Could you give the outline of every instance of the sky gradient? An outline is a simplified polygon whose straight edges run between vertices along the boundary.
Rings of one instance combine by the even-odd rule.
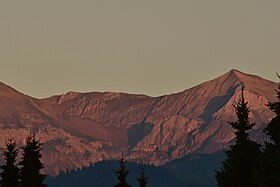
[[[247,73],[255,74],[273,81],[278,81],[275,72],[280,72],[280,0],[184,0],[180,1],[154,0],[133,1],[129,0],[54,0],[40,1],[36,0],[12,1],[0,1],[0,80],[26,94],[39,98],[65,93],[69,91],[87,92],[92,91],[113,91],[146,94],[152,96],[168,94],[181,91],[221,75],[234,68]]]

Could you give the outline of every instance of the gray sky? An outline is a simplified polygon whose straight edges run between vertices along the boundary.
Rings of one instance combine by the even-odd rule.
[[[280,72],[280,0],[177,0],[95,0],[33,0],[6,0],[0,2],[0,81],[10,85],[25,93],[38,98],[64,93],[71,90],[80,92],[93,91],[118,91],[132,93],[142,93],[154,96],[178,92],[196,85],[202,82],[216,77],[234,68],[249,73],[255,74],[274,81],[278,81],[274,72]]]

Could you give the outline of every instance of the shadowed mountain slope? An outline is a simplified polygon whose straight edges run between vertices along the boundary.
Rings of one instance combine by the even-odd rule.
[[[192,153],[208,154],[218,151],[228,146],[232,141],[234,136],[233,131],[226,121],[235,121],[235,113],[233,105],[240,97],[241,85],[245,85],[245,97],[251,107],[250,118],[257,123],[251,136],[258,141],[262,141],[264,137],[260,133],[266,123],[273,117],[273,113],[264,105],[277,98],[273,89],[277,89],[277,84],[254,75],[249,75],[236,70],[232,70],[221,76],[179,93],[157,97],[110,92],[100,93],[95,92],[89,93],[83,93],[69,92],[63,95],[42,99],[37,99],[27,96],[4,84],[0,83],[0,146],[2,150],[9,135],[15,137],[20,146],[30,129],[36,131],[38,136],[44,144],[43,159],[46,166],[45,171],[50,174],[56,174],[63,170],[81,167],[103,160],[116,159],[121,151],[125,151],[129,159],[135,161],[144,161],[150,164],[161,165]]]

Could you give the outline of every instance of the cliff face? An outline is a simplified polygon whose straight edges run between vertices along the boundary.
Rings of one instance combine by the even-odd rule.
[[[275,91],[277,84],[259,77],[242,73],[236,70],[232,70],[220,77],[179,93],[158,97],[150,97],[143,95],[137,95],[118,93],[80,93],[70,92],[66,94],[43,99],[36,99],[22,94],[4,84],[0,84],[0,146],[2,150],[8,136],[15,137],[20,146],[30,130],[36,131],[38,136],[44,144],[43,159],[46,167],[45,172],[55,174],[62,170],[85,166],[104,159],[115,159],[123,151],[127,152],[128,158],[137,161],[143,160],[156,165],[161,165],[167,162],[194,152],[211,153],[226,147],[232,142],[234,136],[233,131],[226,121],[236,120],[233,104],[240,98],[241,85],[245,85],[245,97],[251,107],[250,117],[256,124],[251,135],[254,140],[262,141],[261,131],[266,123],[273,117],[273,113],[264,105],[276,99]]]

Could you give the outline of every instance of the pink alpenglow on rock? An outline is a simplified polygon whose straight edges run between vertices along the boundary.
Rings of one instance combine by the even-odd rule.
[[[240,97],[241,91],[241,84],[245,86],[245,97],[251,107],[250,117],[252,122],[257,122],[251,135],[253,139],[260,141],[264,139],[261,132],[265,124],[273,117],[273,113],[266,107],[267,102],[276,100],[275,91],[277,84],[254,75],[249,75],[236,70],[232,70],[215,79],[178,93],[159,97],[148,97],[150,96],[108,92],[102,93],[82,93],[70,92],[63,95],[42,99],[36,99],[23,94],[2,83],[0,85],[0,148],[3,149],[9,136],[14,137],[19,145],[23,143],[30,130],[37,130],[37,136],[44,143],[43,158],[46,173],[54,175],[63,170],[76,168],[107,159],[117,159],[121,151],[125,150],[128,159],[135,161],[145,161],[151,164],[160,165],[192,153],[211,153],[229,146],[234,137],[233,130],[227,121],[234,121],[236,117],[233,105]]]

